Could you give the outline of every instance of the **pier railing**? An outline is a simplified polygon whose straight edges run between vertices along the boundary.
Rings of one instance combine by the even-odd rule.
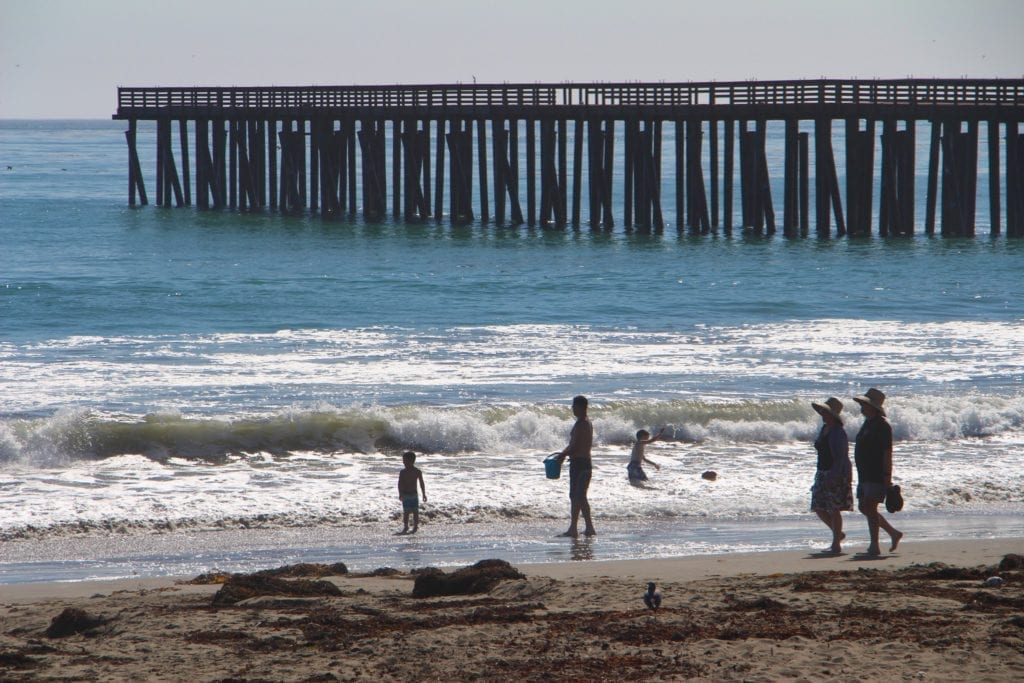
[[[705,105],[730,106],[775,106],[798,105],[811,106],[878,105],[956,107],[1001,107],[1016,108],[1024,106],[1024,79],[964,79],[958,80],[908,79],[900,80],[814,80],[669,83],[519,84],[479,84],[265,87],[118,87],[118,118],[137,118],[163,110],[245,110],[262,112],[367,109],[477,108],[482,107],[684,107]]]

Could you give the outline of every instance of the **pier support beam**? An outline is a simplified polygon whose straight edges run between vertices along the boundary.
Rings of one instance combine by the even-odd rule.
[[[846,216],[848,235],[853,236],[869,236],[872,230],[872,200],[874,175],[875,121],[870,119],[866,121],[865,129],[861,131],[859,119],[846,119],[846,193],[847,211]]]
[[[300,131],[292,131],[292,121],[284,121],[282,129],[278,134],[281,148],[281,166],[279,194],[281,211],[285,213],[297,213],[305,210],[305,195],[302,191],[304,174],[305,149],[305,134]]]
[[[1007,122],[1006,127],[1006,223],[1007,227],[1006,232],[1008,237],[1024,237],[1024,136],[1020,135],[1017,122]]]
[[[451,224],[471,222],[475,219],[472,204],[473,135],[470,121],[466,121],[464,129],[462,122],[453,120],[451,124],[452,130],[446,137],[450,159],[450,185],[449,189],[450,205],[450,220]]]
[[[831,136],[831,119],[819,118],[815,120],[815,152],[816,156],[815,171],[815,194],[817,229],[818,237],[827,237],[831,236],[830,209],[834,215],[837,227],[837,235],[841,236],[846,234],[846,229],[839,192]]]
[[[589,219],[592,228],[604,227],[607,231],[613,228],[614,221],[612,211],[612,183],[614,131],[614,122],[591,119],[587,122],[588,144],[588,181]]]
[[[403,151],[405,155],[404,164],[404,215],[406,220],[424,220],[430,216],[429,198],[430,194],[429,169],[430,164],[429,149],[430,142],[428,129],[424,128],[409,128],[416,123],[406,121],[404,130],[401,134]],[[425,127],[429,127],[429,122],[425,122]]]
[[[915,139],[913,122],[907,122],[907,127],[903,131],[897,130],[896,120],[886,120],[883,125],[882,146],[882,172],[880,185],[879,236],[913,236],[914,202],[914,165]]]
[[[173,191],[176,206],[180,207],[184,206],[184,198],[173,154],[171,120],[167,118],[157,119],[157,205],[167,207],[171,206],[171,195]]]
[[[386,183],[386,144],[383,120],[364,119],[358,135],[362,163],[363,215],[366,220],[381,220],[387,212],[386,199],[387,194]]]
[[[974,236],[977,181],[977,154],[978,132],[977,122],[968,122],[968,131],[962,131],[962,124],[958,121],[944,121],[942,125],[941,148],[942,161],[941,208],[941,228],[943,236]]]
[[[137,121],[131,118],[128,122],[128,129],[124,132],[129,152],[129,206],[136,206],[136,196],[142,205],[148,205],[148,200],[137,149]]]
[[[765,146],[766,142],[766,123],[762,119],[756,122],[754,130],[748,130],[746,122],[740,122],[740,158],[741,196],[743,219],[743,227],[758,233],[774,234],[775,230],[774,212],[767,163]]]

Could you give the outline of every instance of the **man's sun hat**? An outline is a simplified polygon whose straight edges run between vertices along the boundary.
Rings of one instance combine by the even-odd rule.
[[[834,417],[838,418],[843,408],[843,404],[838,398],[830,397],[823,403],[812,402],[811,405],[819,414],[829,413]]]
[[[876,388],[870,388],[861,396],[854,396],[852,399],[861,404],[870,406],[877,410],[881,415],[885,416],[886,412],[883,406],[885,399],[885,394]]]

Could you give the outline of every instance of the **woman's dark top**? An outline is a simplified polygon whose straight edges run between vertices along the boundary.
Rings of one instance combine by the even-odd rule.
[[[888,474],[885,470],[885,454],[891,451],[892,445],[892,428],[885,418],[879,415],[865,420],[856,438],[855,447],[855,460],[859,482],[884,483],[887,479]]]
[[[827,426],[823,426],[819,432],[818,438],[815,440],[814,446],[817,452],[817,469],[820,471],[827,471],[832,468],[833,460]]]

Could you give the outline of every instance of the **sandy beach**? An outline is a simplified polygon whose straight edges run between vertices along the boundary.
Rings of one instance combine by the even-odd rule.
[[[1024,678],[1024,569],[1018,564],[1024,539],[906,542],[896,553],[873,559],[854,554],[831,556],[797,552],[737,554],[666,559],[575,562],[491,567],[455,589],[456,594],[421,595],[462,576],[459,570],[347,573],[340,566],[310,565],[260,574],[88,582],[0,585],[0,680],[129,681],[622,680],[893,680],[1010,681]],[[655,582],[664,599],[658,611],[646,608],[641,597],[648,582]],[[515,578],[493,579],[492,570]]]

